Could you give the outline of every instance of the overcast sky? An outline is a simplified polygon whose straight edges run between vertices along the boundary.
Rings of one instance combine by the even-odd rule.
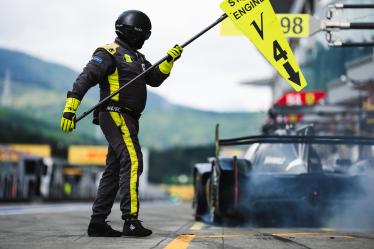
[[[75,70],[80,71],[91,57],[92,52],[100,45],[111,42],[115,39],[114,24],[115,20],[122,11],[130,9],[137,9],[143,11],[150,17],[153,26],[152,35],[141,50],[150,62],[155,62],[164,56],[168,49],[177,43],[181,44],[213,22],[223,13],[219,6],[221,0],[130,0],[117,1],[113,0],[66,0],[62,1],[44,0],[0,0],[0,47],[9,48],[26,52],[49,61],[63,64]],[[162,86],[151,90],[173,102],[201,109],[219,111],[242,111],[265,110],[270,104],[270,90],[266,88],[258,88],[240,85],[240,82],[271,76],[273,70],[252,44],[245,37],[221,37],[217,26],[185,49],[181,59],[177,61],[170,77]]]

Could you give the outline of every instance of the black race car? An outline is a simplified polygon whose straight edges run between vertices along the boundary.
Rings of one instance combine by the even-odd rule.
[[[339,210],[343,210],[349,203],[354,202],[365,193],[364,179],[374,166],[374,138],[330,136],[293,135],[253,136],[230,139],[218,139],[218,125],[216,131],[216,156],[205,163],[194,164],[193,174],[195,194],[193,204],[196,220],[203,220],[212,222],[235,221],[247,221],[260,225],[297,225],[320,226]],[[231,156],[222,156],[228,152]]]

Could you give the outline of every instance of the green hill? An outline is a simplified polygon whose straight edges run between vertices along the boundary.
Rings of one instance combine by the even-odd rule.
[[[101,142],[90,136],[85,135],[75,136],[64,136],[54,125],[44,122],[24,111],[12,109],[13,108],[0,107],[0,133],[1,143],[20,143],[51,144],[55,146],[62,146],[69,143],[80,144],[84,144],[88,143],[93,144],[97,144]]]
[[[168,144],[180,146],[187,145],[201,145],[210,143],[213,144],[214,140],[214,126],[219,123],[222,137],[237,137],[252,134],[258,134],[263,120],[263,113],[225,113],[205,112],[187,108],[175,107],[167,111],[163,111],[159,109],[150,109],[145,111],[141,123],[140,138],[145,144],[149,145],[153,148],[162,148],[166,140]]]
[[[1,107],[0,112],[1,127],[11,126],[16,127],[7,134],[0,134],[0,143],[11,142],[36,143],[40,142],[40,137],[47,141],[57,141],[63,145],[78,143],[94,144],[98,143],[107,144],[97,127],[91,124],[91,117],[87,118],[78,124],[78,128],[71,134],[67,136],[62,133],[59,128],[59,121],[65,100],[66,92],[71,86],[78,73],[64,66],[44,61],[24,53],[0,48],[0,94],[3,90],[3,81],[6,71],[10,72],[11,78],[11,108]],[[141,118],[140,140],[143,146],[159,149],[176,146],[192,146],[213,143],[214,125],[220,122],[222,137],[228,137],[259,133],[264,117],[264,113],[220,113],[201,111],[173,104],[149,91],[147,107]],[[91,89],[84,99],[80,108],[80,113],[86,110],[98,101],[98,87]]]
[[[12,80],[18,82],[24,83],[24,85],[47,89],[64,90],[70,86],[77,74],[76,72],[64,66],[44,61],[40,59],[21,52],[4,49],[0,49],[0,78],[4,77],[7,70],[11,72]]]

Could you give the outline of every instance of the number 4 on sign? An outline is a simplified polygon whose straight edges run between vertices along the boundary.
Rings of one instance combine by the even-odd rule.
[[[273,51],[274,55],[273,56],[276,61],[278,61],[283,58],[284,60],[288,60],[287,53],[286,51],[282,49],[277,40],[274,40],[273,45]]]
[[[274,55],[273,55],[275,60],[278,61],[282,59],[283,59],[286,61],[283,65],[284,68],[287,72],[289,76],[288,80],[292,81],[293,82],[298,85],[301,85],[299,72],[295,72],[295,71],[287,60],[288,60],[287,53],[286,51],[282,49],[277,40],[276,39],[273,43],[273,49]]]
[[[249,0],[226,0],[221,3],[221,9],[225,12],[240,31],[250,40],[269,62],[290,85],[297,91],[301,91],[307,84],[288,42],[278,19],[271,5],[270,0],[255,1]],[[300,32],[296,28],[295,31]],[[296,21],[297,25],[300,22]]]

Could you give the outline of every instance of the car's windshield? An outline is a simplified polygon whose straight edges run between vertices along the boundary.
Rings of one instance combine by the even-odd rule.
[[[289,164],[293,161],[298,158],[297,154],[297,150],[296,150],[294,145],[290,144],[260,144],[260,145],[254,155],[253,165],[255,170],[266,172],[282,172],[286,171]]]

